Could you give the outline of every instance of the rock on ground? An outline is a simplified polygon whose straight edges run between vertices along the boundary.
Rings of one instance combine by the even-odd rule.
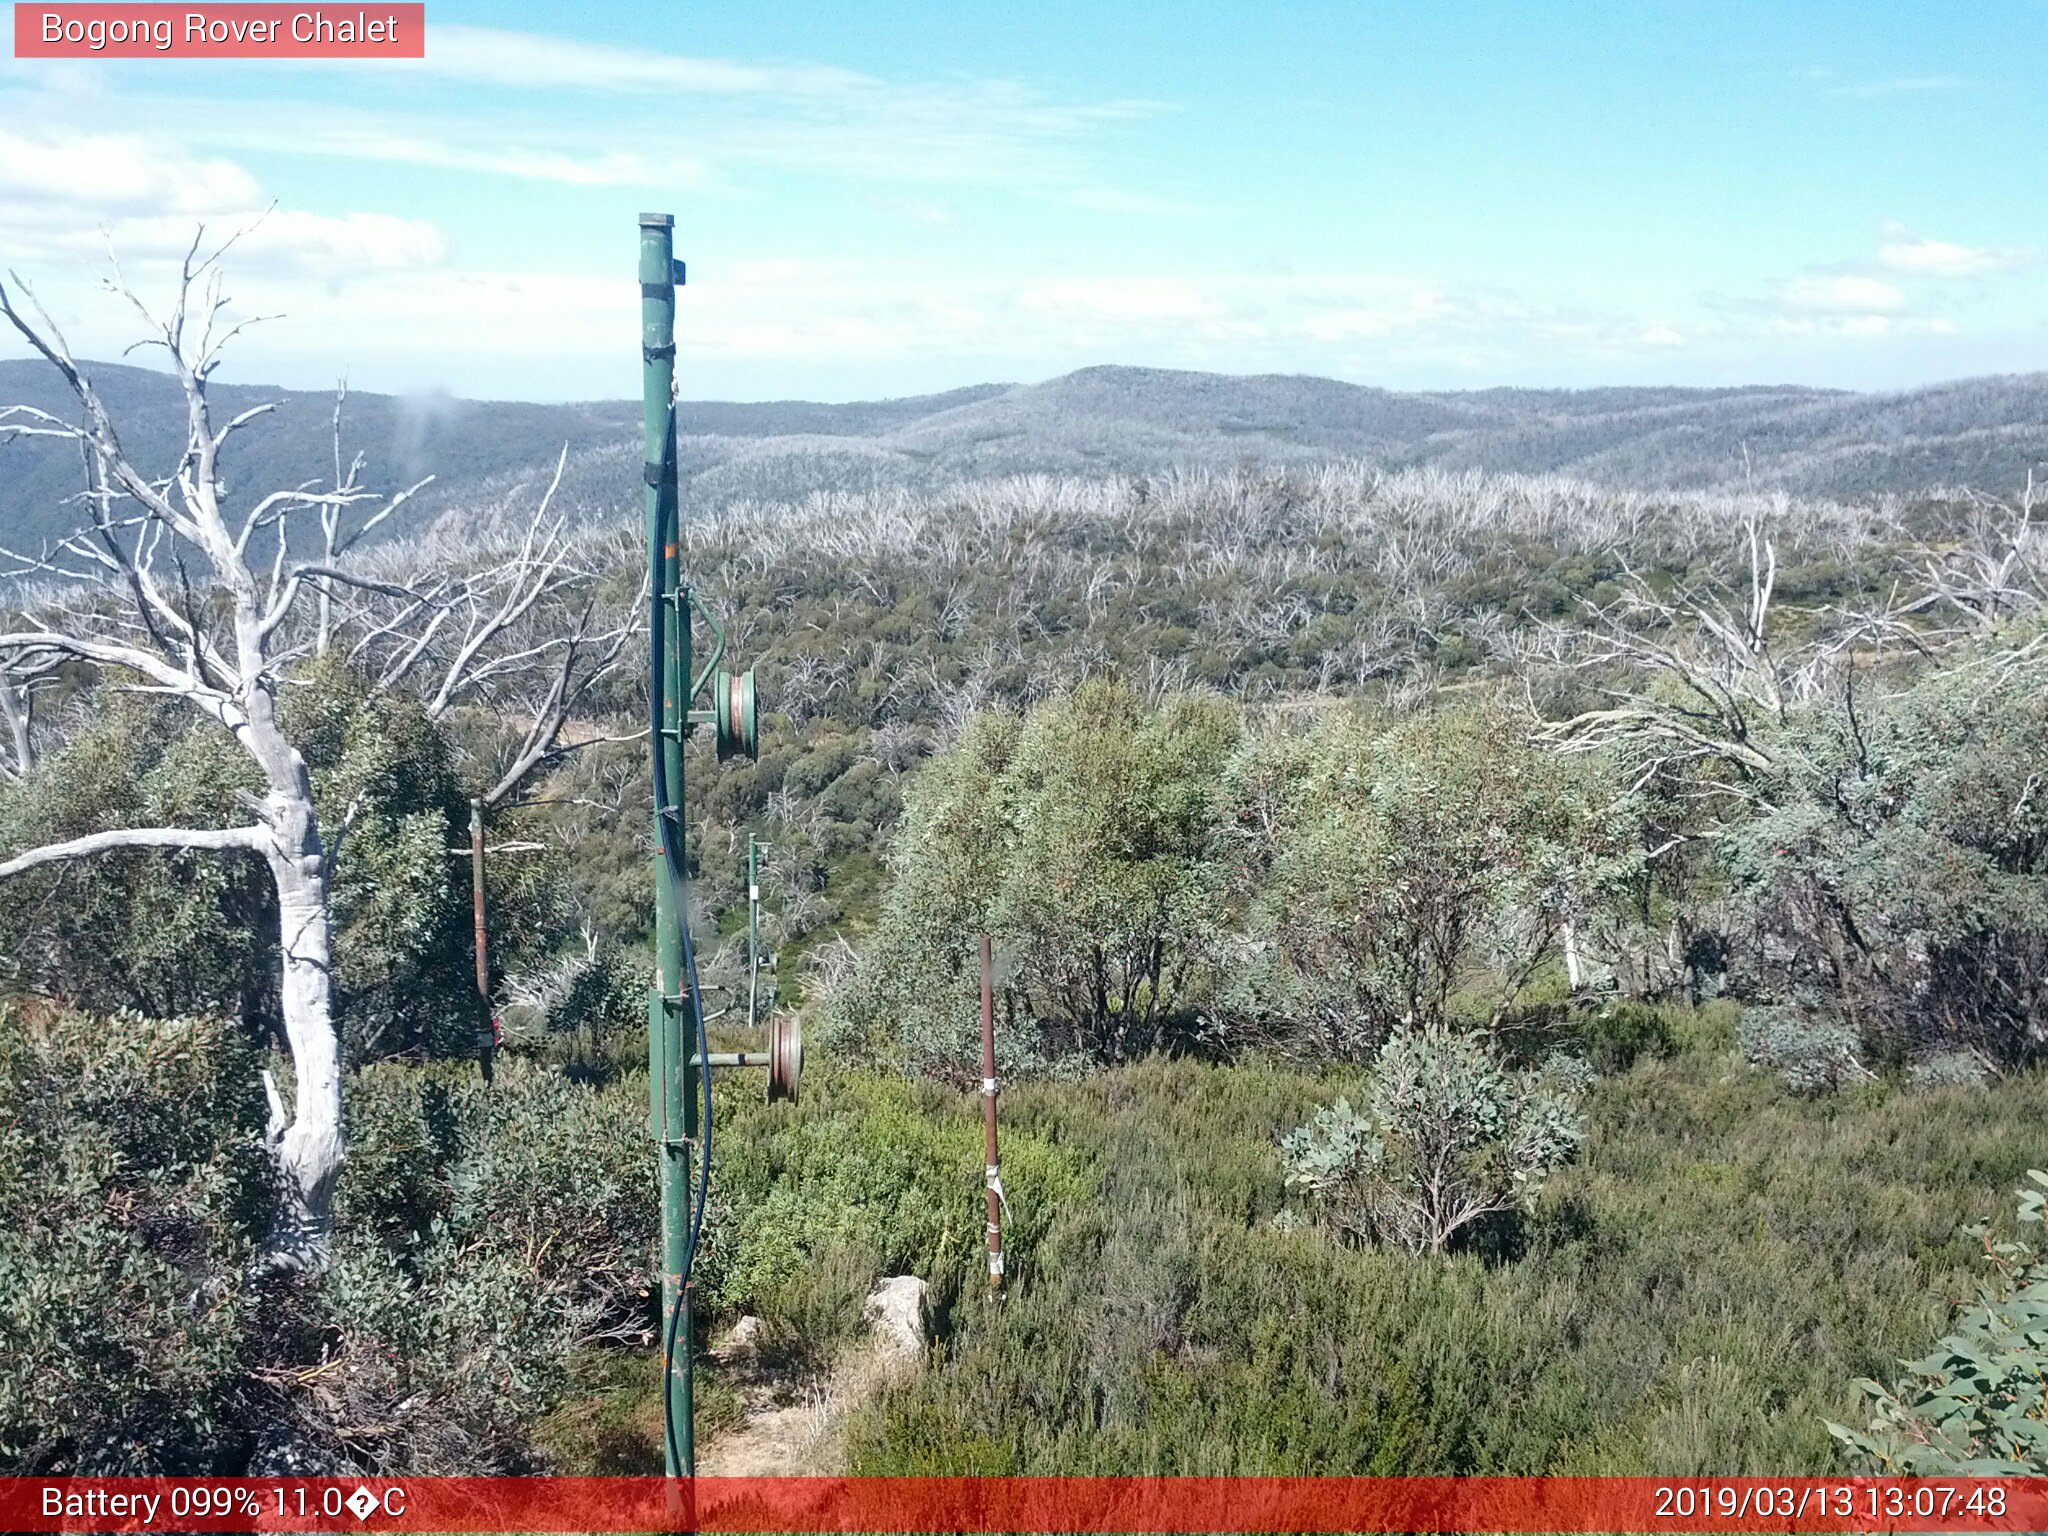
[[[866,1301],[864,1313],[874,1332],[878,1349],[891,1356],[912,1357],[922,1353],[926,1342],[926,1311],[928,1303],[928,1284],[918,1276],[887,1277],[878,1283]]]

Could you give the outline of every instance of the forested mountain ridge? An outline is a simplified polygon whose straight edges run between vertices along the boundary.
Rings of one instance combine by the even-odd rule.
[[[1631,489],[1759,487],[1815,496],[1856,497],[1966,485],[2009,491],[2048,450],[2048,373],[1980,378],[1884,395],[1766,386],[1723,389],[1638,388],[1401,393],[1302,375],[1235,376],[1130,367],[1093,367],[1033,385],[986,384],[928,396],[868,402],[685,402],[681,409],[688,505],[702,513],[747,500],[788,502],[818,491],[931,490],[953,482],[1021,473],[1094,475],[1364,458],[1380,465],[1562,474]],[[637,401],[541,404],[351,393],[344,439],[382,485],[434,475],[412,516],[461,522],[549,472],[556,454],[568,449],[562,504],[587,517],[619,515],[637,506]],[[224,410],[278,400],[275,417],[237,440],[231,473],[251,491],[301,483],[332,461],[333,397],[326,392],[215,385]],[[10,544],[31,544],[70,524],[62,501],[79,487],[74,452],[33,438],[0,450],[0,523]],[[90,367],[140,462],[159,464],[180,442],[182,409],[168,377],[122,364]],[[0,361],[0,402],[62,411],[61,382],[35,362]]]

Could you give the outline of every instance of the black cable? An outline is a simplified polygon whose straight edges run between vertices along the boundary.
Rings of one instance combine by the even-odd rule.
[[[689,1236],[664,1334],[664,1433],[669,1462],[681,1466],[682,1460],[668,1381],[674,1370],[676,1348],[685,1309],[685,1300],[706,1213],[711,1166],[713,1106],[709,1066],[708,1034],[694,947],[684,902],[685,878],[680,807],[671,803],[665,763],[664,721],[666,604],[663,591],[667,545],[676,531],[668,524],[675,510],[659,501],[672,479],[666,471],[677,451],[675,411],[671,404],[665,441],[663,471],[657,491],[657,525],[650,549],[650,718],[656,812],[663,824],[661,843],[675,897],[676,919],[686,964],[690,1003],[695,1019],[702,1107],[699,1177]],[[693,1374],[693,1352],[686,1343],[683,1367],[687,1377]],[[688,698],[678,711],[678,730],[687,721]]]

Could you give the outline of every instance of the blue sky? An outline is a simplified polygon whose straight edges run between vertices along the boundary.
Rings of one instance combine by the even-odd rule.
[[[673,209],[693,278],[681,311],[688,394],[852,399],[1051,375],[1095,362],[1326,374],[1396,388],[1792,381],[1871,389],[2048,366],[2047,163],[2048,5],[1364,3],[1038,4],[486,4],[428,0],[428,57],[419,63],[0,63],[0,259],[32,280],[82,352],[108,354],[133,337],[127,315],[92,288],[109,238],[139,289],[157,294],[194,222],[229,231],[274,205],[231,257],[230,291],[244,311],[283,315],[238,341],[229,375],[284,383],[543,399],[628,395],[635,390],[634,215]]]

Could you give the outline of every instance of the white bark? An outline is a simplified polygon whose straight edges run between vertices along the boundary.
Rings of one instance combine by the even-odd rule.
[[[17,779],[26,776],[34,766],[32,681],[20,679],[4,668],[0,668],[0,732],[0,779]]]
[[[561,730],[592,684],[618,665],[638,622],[639,604],[616,626],[593,623],[594,598],[568,633],[532,634],[548,597],[593,573],[576,569],[562,519],[549,514],[563,461],[510,558],[457,578],[436,571],[387,581],[343,559],[421,487],[378,498],[359,487],[360,458],[345,465],[340,446],[341,391],[336,401],[333,489],[287,488],[257,497],[230,527],[219,455],[231,436],[273,409],[258,405],[215,427],[206,384],[234,327],[215,334],[223,309],[215,253],[200,261],[194,240],[170,314],[158,320],[118,280],[109,285],[132,302],[168,359],[186,403],[186,449],[173,474],[152,481],[127,458],[112,418],[52,319],[29,297],[30,319],[0,284],[0,315],[64,378],[82,411],[78,423],[32,407],[0,408],[0,445],[17,435],[73,441],[87,465],[87,524],[37,555],[0,551],[24,572],[70,578],[82,602],[43,605],[21,622],[0,623],[0,772],[19,777],[33,765],[24,683],[61,662],[82,661],[138,690],[176,699],[227,730],[263,776],[253,827],[115,829],[19,853],[0,864],[0,876],[120,848],[249,849],[265,859],[279,902],[282,1024],[294,1067],[290,1112],[268,1074],[269,1132],[282,1196],[268,1264],[317,1270],[327,1262],[332,1195],[345,1155],[341,1062],[332,991],[331,845],[322,837],[307,764],[277,723],[276,700],[293,662],[334,648],[345,623],[365,631],[348,654],[375,667],[381,690],[429,660],[439,675],[422,690],[435,717],[469,694],[527,702],[533,723],[485,800],[495,805],[568,751]],[[286,523],[294,517],[319,519],[319,561],[294,561]]]
[[[226,523],[219,454],[231,434],[264,412],[246,411],[216,431],[205,389],[220,348],[213,329],[224,305],[210,258],[194,266],[195,241],[171,316],[159,323],[140,306],[182,387],[187,411],[187,449],[173,477],[151,482],[126,458],[111,417],[46,312],[28,322],[0,286],[0,314],[67,380],[85,415],[75,427],[43,412],[0,414],[0,440],[13,431],[70,437],[80,444],[90,467],[92,526],[61,542],[50,564],[67,557],[89,576],[118,581],[132,607],[114,614],[101,599],[47,616],[39,626],[0,634],[0,658],[65,655],[138,677],[149,690],[180,699],[226,728],[260,770],[266,786],[254,827],[117,829],[22,852],[0,866],[0,876],[118,848],[249,849],[265,857],[280,905],[282,1020],[295,1071],[290,1120],[272,1132],[279,1177],[279,1211],[266,1261],[274,1267],[320,1269],[327,1262],[332,1192],[345,1155],[339,1044],[333,1018],[328,870],[307,765],[277,724],[275,698],[292,651],[279,634],[305,583],[301,571],[284,569],[282,540],[266,586],[245,558],[250,536],[267,516],[282,519],[296,508],[350,505],[363,498],[349,484],[326,496],[286,491],[262,499],[236,535]],[[187,566],[202,559],[212,570],[213,603],[195,601]]]
[[[281,1174],[281,1209],[270,1257],[277,1264],[317,1270],[326,1265],[333,1189],[345,1157],[340,1050],[332,1019],[330,894],[315,836],[311,854],[293,858],[278,852],[271,860],[278,891],[283,972],[281,993],[283,1020],[295,1070],[295,1114],[274,1141],[273,1151]]]
[[[143,828],[111,830],[36,848],[0,863],[0,878],[48,863],[88,856],[117,849],[150,848],[263,851],[266,842],[262,828],[223,829]]]

